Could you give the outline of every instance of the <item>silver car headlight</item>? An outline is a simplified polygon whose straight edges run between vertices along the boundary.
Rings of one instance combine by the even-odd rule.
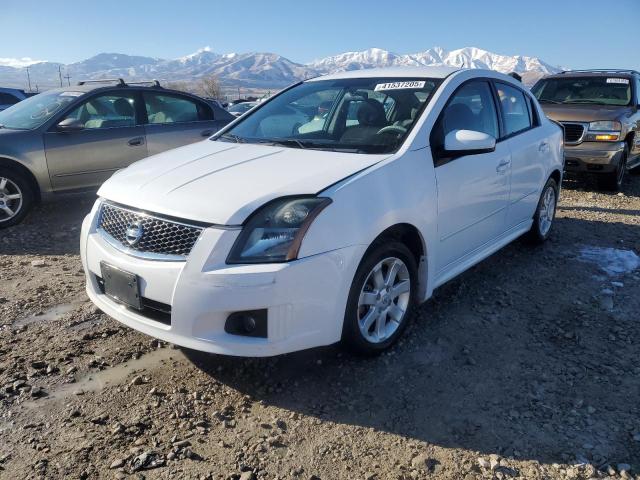
[[[300,196],[302,197],[285,197],[271,201],[259,209],[248,218],[227,259],[227,263],[232,264],[259,263],[271,263],[284,262],[296,259],[304,236],[311,224],[318,214],[332,202],[330,198],[320,197]]]

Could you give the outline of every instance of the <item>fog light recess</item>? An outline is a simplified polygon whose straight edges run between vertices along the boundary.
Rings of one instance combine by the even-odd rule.
[[[243,336],[263,338],[267,338],[268,334],[267,309],[236,312],[230,314],[225,323],[225,332],[230,334]]]

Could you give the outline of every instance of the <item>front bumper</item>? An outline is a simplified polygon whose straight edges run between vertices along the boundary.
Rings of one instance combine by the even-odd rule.
[[[86,288],[89,298],[103,311],[118,321],[145,334],[185,347],[213,353],[242,356],[270,356],[334,343],[340,340],[347,297],[355,271],[366,246],[352,246],[281,264],[225,265],[225,258],[240,231],[206,228],[185,262],[163,262],[132,257],[106,242],[95,229],[93,212],[84,220],[81,238],[81,255],[86,277]],[[101,261],[138,275],[141,297],[171,306],[170,322],[162,323],[138,311],[120,304],[103,294],[98,281]],[[224,327],[227,318],[232,312],[267,309],[268,338],[259,338],[226,333]]]
[[[623,155],[625,145],[624,142],[584,142],[577,145],[565,145],[565,170],[569,172],[602,173],[606,173],[615,172]]]

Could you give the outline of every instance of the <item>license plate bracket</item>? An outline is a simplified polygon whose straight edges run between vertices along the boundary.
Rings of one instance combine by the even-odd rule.
[[[132,273],[123,270],[103,262],[100,263],[105,294],[110,298],[117,302],[138,310],[142,310],[139,281],[138,276]]]

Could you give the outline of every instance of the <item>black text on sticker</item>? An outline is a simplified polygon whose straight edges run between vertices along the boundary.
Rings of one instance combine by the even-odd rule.
[[[424,88],[425,81],[405,81],[401,82],[394,82],[378,84],[375,87],[374,91],[388,90],[399,89],[419,89]]]

